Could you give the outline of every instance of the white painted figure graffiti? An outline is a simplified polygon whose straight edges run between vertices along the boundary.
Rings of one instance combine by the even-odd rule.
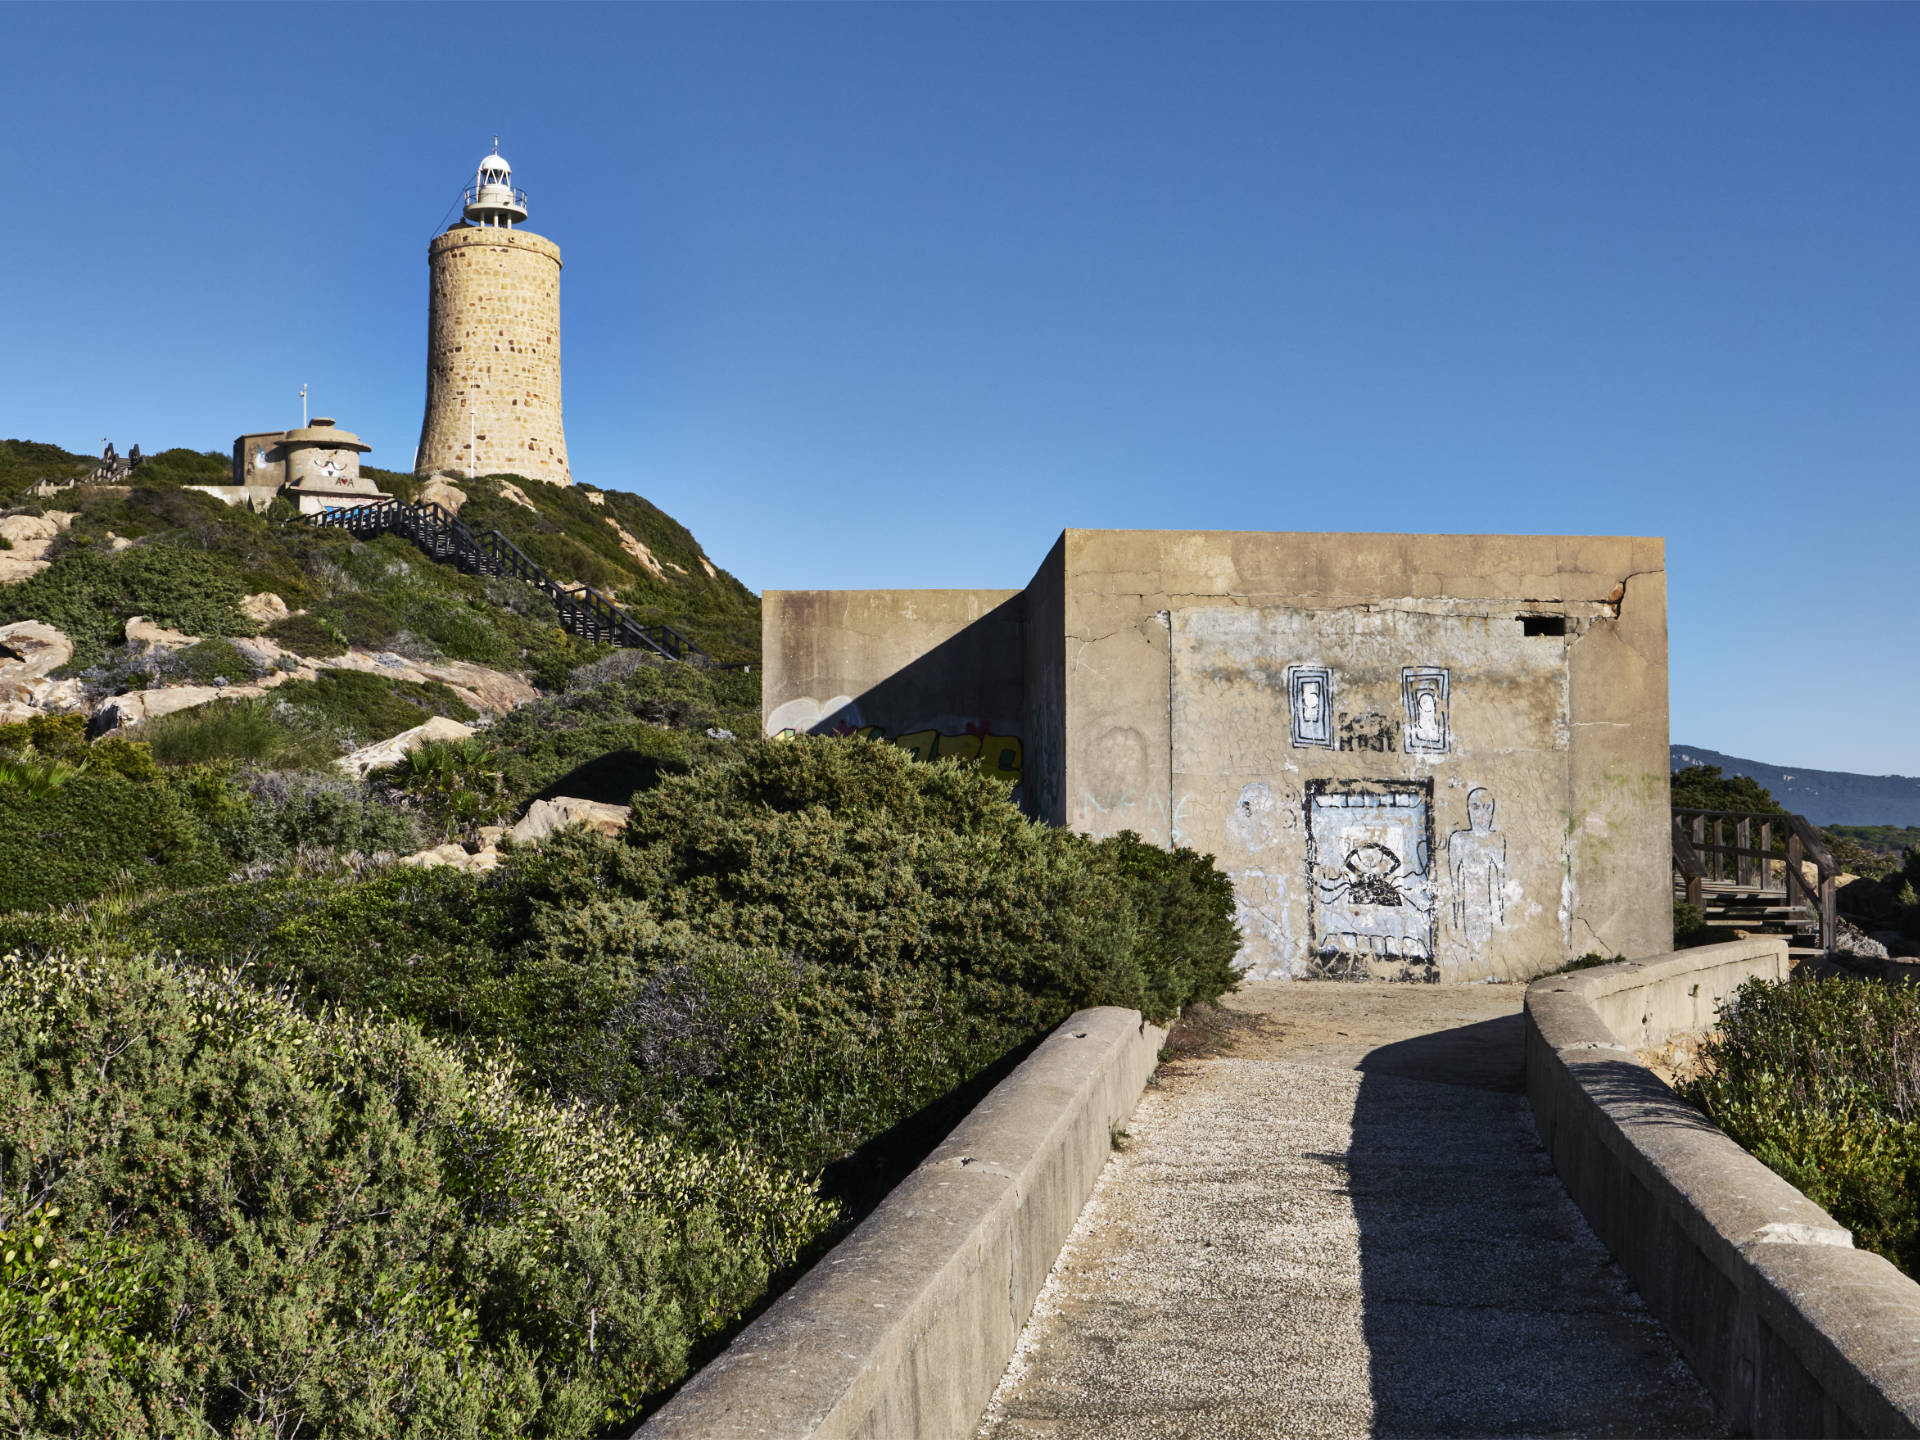
[[[1417,740],[1437,745],[1444,740],[1438,721],[1435,695],[1429,691],[1422,691],[1418,697],[1414,734]]]
[[[1333,747],[1331,688],[1331,672],[1324,666],[1292,665],[1288,667],[1286,678],[1290,701],[1291,739],[1293,746]]]
[[[1445,754],[1451,747],[1448,721],[1449,673],[1445,667],[1405,667],[1402,671],[1403,696],[1407,717],[1404,748],[1410,753]]]
[[[1452,915],[1454,927],[1466,936],[1470,953],[1477,959],[1484,953],[1495,929],[1504,922],[1504,889],[1507,878],[1507,838],[1494,828],[1496,801],[1487,788],[1475,787],[1467,796],[1469,828],[1453,831],[1448,840],[1449,869],[1452,888]]]

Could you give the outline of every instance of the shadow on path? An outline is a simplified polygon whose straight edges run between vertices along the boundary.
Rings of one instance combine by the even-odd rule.
[[[1551,1169],[1522,1094],[1523,1020],[1512,1014],[1378,1047],[1363,1058],[1345,1170],[1359,1235],[1362,1315],[1377,1435],[1713,1435],[1726,1433],[1710,1399],[1571,1202]]]

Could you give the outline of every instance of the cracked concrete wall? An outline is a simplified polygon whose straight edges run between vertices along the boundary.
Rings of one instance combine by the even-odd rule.
[[[1588,952],[1652,955],[1671,948],[1664,559],[1659,540],[1600,537],[1482,537],[1070,531],[1065,534],[1068,823],[1095,835],[1124,830],[1209,851],[1234,878],[1250,973],[1273,978],[1521,979]]]
[[[885,727],[886,736],[967,717],[1026,744],[1024,804],[1041,818],[1099,836],[1121,831],[1210,851],[1233,877],[1250,972],[1276,978],[1527,979],[1590,951],[1639,957],[1671,948],[1664,552],[1660,540],[1608,537],[1428,536],[1066,530],[1025,591],[769,592],[764,604],[767,732]]]

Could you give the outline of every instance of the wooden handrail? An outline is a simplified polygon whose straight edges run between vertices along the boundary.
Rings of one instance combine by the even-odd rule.
[[[1779,892],[1790,908],[1801,904],[1818,923],[1821,949],[1831,954],[1838,936],[1837,896],[1839,869],[1817,831],[1803,816],[1786,812],[1757,812],[1675,807],[1672,813],[1672,863],[1684,887],[1688,904],[1702,905],[1707,883],[1732,881],[1737,886],[1760,892],[1772,892],[1771,873],[1777,864],[1783,872]],[[1730,841],[1724,830],[1731,821],[1734,836]],[[1809,864],[1815,873],[1810,881],[1803,867]],[[1777,834],[1784,842],[1782,849],[1773,848]],[[1726,873],[1731,860],[1733,875]]]

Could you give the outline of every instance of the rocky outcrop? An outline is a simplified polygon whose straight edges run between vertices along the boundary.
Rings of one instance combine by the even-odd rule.
[[[170,650],[184,649],[198,643],[198,637],[158,625],[142,616],[132,616],[125,623],[125,635],[128,643]]]
[[[469,498],[466,492],[449,483],[445,477],[437,474],[432,476],[415,492],[415,504],[437,504],[456,515]]]
[[[291,612],[284,600],[274,592],[264,592],[245,596],[240,603],[241,611],[257,625],[264,627],[289,616]]]
[[[616,836],[624,829],[631,807],[571,797],[535,800],[524,817],[506,833],[517,844],[533,843],[573,824],[583,824],[603,834]]]
[[[471,853],[458,843],[448,843],[402,857],[396,863],[424,868],[451,867],[474,873],[481,873],[495,868],[502,863],[502,857],[490,846]]]
[[[52,672],[71,660],[75,648],[65,634],[50,624],[29,620],[0,626],[0,722],[18,722],[39,715],[69,711],[79,708],[82,694],[77,681],[52,679]]]
[[[338,767],[362,779],[373,771],[397,764],[402,757],[428,742],[464,739],[476,733],[474,727],[446,717],[434,716],[424,723],[342,757],[334,762]]]
[[[667,578],[663,567],[645,544],[619,524],[615,518],[608,516],[604,522],[616,531],[623,550],[639,562],[643,568],[656,578],[663,580]]]
[[[478,842],[471,847],[455,843],[444,844],[401,858],[397,863],[429,868],[447,866],[477,873],[493,870],[504,861],[496,846],[504,836],[517,845],[534,844],[571,825],[582,824],[605,835],[618,835],[624,827],[631,807],[564,796],[534,801],[525,816],[511,828],[496,826],[481,827]]]
[[[72,511],[48,511],[39,516],[15,515],[0,517],[0,536],[9,542],[10,548],[0,551],[0,584],[15,583],[49,567],[50,562],[43,558],[55,539],[70,528],[76,516]]]
[[[416,662],[390,652],[355,651],[325,660],[324,668],[350,669],[420,683],[436,680],[449,686],[466,704],[486,713],[504,713],[539,696],[536,688],[525,678],[468,662]]]

